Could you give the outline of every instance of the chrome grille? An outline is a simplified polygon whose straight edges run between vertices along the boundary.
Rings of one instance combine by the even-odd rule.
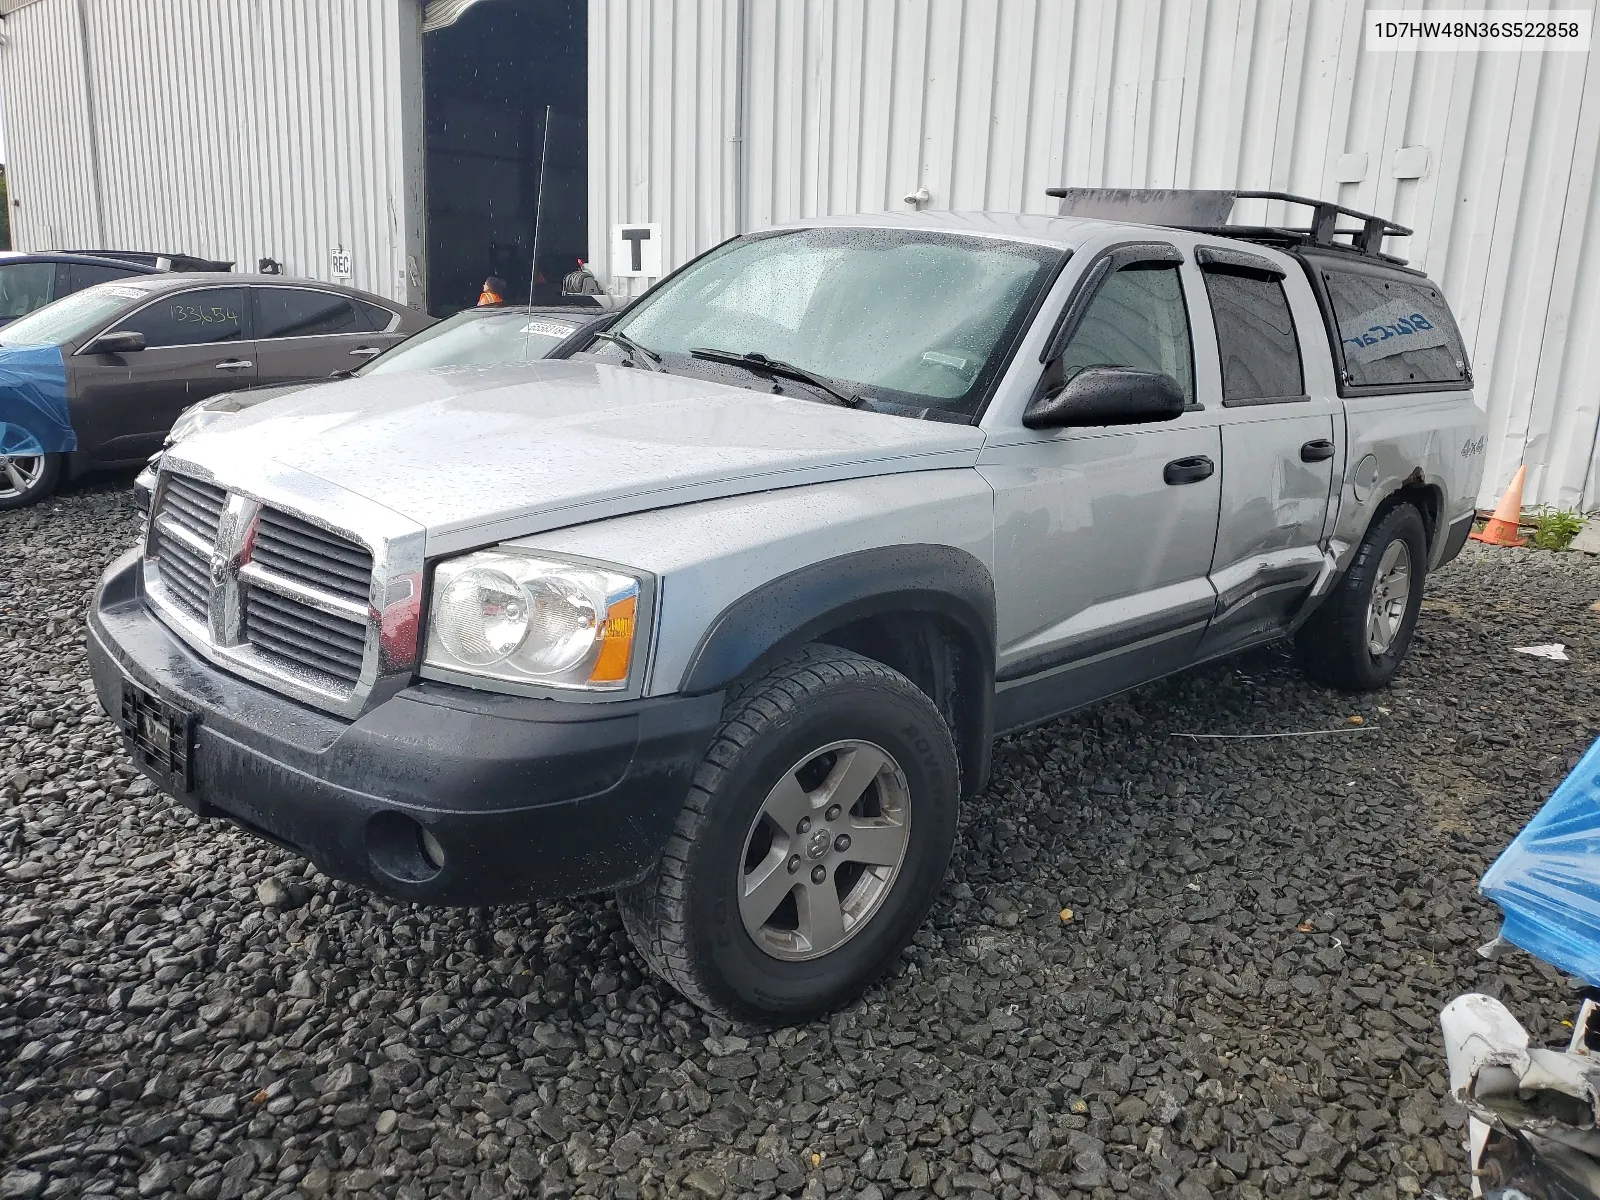
[[[155,562],[161,581],[174,603],[190,617],[203,622],[207,619],[210,589],[209,558],[226,501],[226,493],[220,488],[181,476],[170,476],[162,492],[151,524],[150,557]]]
[[[417,617],[425,535],[420,527],[357,496],[315,497],[310,508],[291,511],[258,497],[278,485],[268,472],[237,464],[243,491],[188,474],[168,464],[161,471],[145,547],[144,589],[154,611],[196,652],[246,678],[332,712],[351,717],[404,686],[415,667]],[[381,594],[388,607],[379,612],[370,598]]]
[[[312,672],[343,688],[351,688],[358,682],[364,660],[367,621],[324,612],[301,600],[273,593],[260,583],[261,576],[255,575],[246,589],[244,605],[244,638],[265,657],[286,669]]]
[[[373,559],[367,549],[276,508],[266,507],[259,514],[251,557],[253,562],[273,573],[365,606],[370,593]]]

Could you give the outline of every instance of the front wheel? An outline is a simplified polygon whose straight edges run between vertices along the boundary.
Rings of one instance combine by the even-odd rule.
[[[0,452],[0,510],[20,508],[36,503],[52,494],[59,479],[62,455],[45,453],[19,454]]]
[[[1420,609],[1427,558],[1426,532],[1419,511],[1409,504],[1398,504],[1369,530],[1343,580],[1296,636],[1296,653],[1305,672],[1319,681],[1347,691],[1373,691],[1386,686],[1397,673],[1411,641]]]
[[[854,997],[893,962],[910,939],[939,892],[954,842],[959,796],[957,759],[949,728],[932,702],[903,675],[876,661],[831,646],[804,649],[736,689],[724,710],[722,725],[698,770],[662,859],[643,881],[617,895],[630,938],[655,971],[695,1004],[728,1017],[765,1023],[807,1020]]]

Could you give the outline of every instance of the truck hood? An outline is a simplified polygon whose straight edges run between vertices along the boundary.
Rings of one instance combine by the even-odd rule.
[[[190,462],[222,481],[259,476],[268,464],[309,475],[402,515],[426,529],[430,554],[652,508],[844,478],[973,465],[984,438],[978,428],[855,410],[682,376],[584,361],[562,360],[511,366],[444,368],[352,379],[313,386],[246,409],[179,443],[170,453],[175,463]]]

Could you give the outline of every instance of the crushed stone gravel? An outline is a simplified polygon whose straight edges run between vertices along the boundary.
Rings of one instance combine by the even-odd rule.
[[[1304,683],[1277,649],[1201,669],[1001,742],[989,791],[966,811],[952,880],[915,944],[864,999],[821,1024],[769,1033],[711,1021],[644,974],[607,900],[498,911],[409,909],[352,890],[229,826],[193,819],[136,775],[86,681],[82,617],[96,575],[139,526],[124,478],[0,516],[0,1197],[498,1197],[736,1200],[935,1197],[948,1200],[1464,1195],[1463,1115],[1448,1102],[1437,1010],[1466,989],[1500,995],[1537,1038],[1557,1042],[1575,1001],[1571,982],[1518,952],[1489,963],[1474,952],[1498,927],[1474,883],[1600,729],[1600,565],[1587,557],[1472,547],[1431,582],[1411,660],[1396,685],[1376,696],[1346,697]],[[1174,736],[1336,729],[1340,736],[1238,740]],[[1532,659],[1512,647],[1562,641],[1571,662]]]

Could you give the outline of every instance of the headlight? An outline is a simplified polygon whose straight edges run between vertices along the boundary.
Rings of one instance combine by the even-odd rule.
[[[641,580],[629,574],[504,550],[475,552],[440,564],[435,571],[424,666],[524,684],[569,689],[610,691],[626,689],[635,660]]]

